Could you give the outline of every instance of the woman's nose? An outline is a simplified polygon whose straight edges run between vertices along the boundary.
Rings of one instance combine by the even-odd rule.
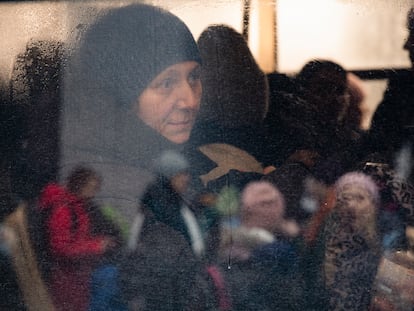
[[[199,104],[201,96],[201,90],[199,90],[197,86],[195,87],[189,83],[187,82],[183,82],[180,86],[178,92],[177,97],[177,104],[179,108],[186,109],[197,109],[199,106]]]

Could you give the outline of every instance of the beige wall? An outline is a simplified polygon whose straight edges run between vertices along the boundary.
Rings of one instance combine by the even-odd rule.
[[[63,3],[53,3],[53,4],[32,2],[12,3],[0,3],[0,71],[2,79],[7,79],[10,75],[11,70],[13,65],[15,56],[19,53],[23,51],[28,40],[32,38],[43,39],[54,39],[59,40],[66,37],[66,15],[65,11],[66,5]]]
[[[410,6],[414,4],[413,0],[335,0],[278,0],[277,11],[278,9],[279,70],[286,72],[297,71],[306,62],[310,59],[316,57],[333,59],[349,69],[360,69],[388,67],[402,67],[409,66],[409,61],[406,53],[401,49],[407,32],[405,26],[407,12]]]

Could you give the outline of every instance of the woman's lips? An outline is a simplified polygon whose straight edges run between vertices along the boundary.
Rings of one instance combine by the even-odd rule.
[[[168,122],[169,126],[175,129],[176,130],[180,131],[182,130],[187,131],[192,129],[193,123],[191,120],[188,120],[184,121],[172,121]]]
[[[181,121],[171,121],[167,122],[171,125],[178,126],[183,126],[192,124],[192,120],[185,120]]]

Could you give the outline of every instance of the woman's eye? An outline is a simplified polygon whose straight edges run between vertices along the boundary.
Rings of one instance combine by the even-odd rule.
[[[196,71],[191,72],[188,77],[188,80],[190,85],[194,85],[198,83],[201,79],[201,74],[200,70],[196,70]]]
[[[350,199],[349,198],[349,195],[345,194],[342,194],[341,197],[341,199],[346,200]]]
[[[161,94],[169,94],[174,87],[177,82],[177,79],[173,77],[168,77],[161,79],[154,83],[153,87],[155,91]]]
[[[160,88],[167,89],[171,88],[171,87],[173,84],[173,79],[169,78],[162,80],[159,85],[158,87]]]
[[[364,196],[360,195],[356,195],[356,200],[360,202],[362,202],[364,200]]]

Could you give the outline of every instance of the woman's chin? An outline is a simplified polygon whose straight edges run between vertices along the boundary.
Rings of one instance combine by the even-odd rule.
[[[162,135],[171,142],[177,144],[181,144],[185,143],[189,140],[190,134],[190,132],[184,132],[180,133],[168,134]]]

